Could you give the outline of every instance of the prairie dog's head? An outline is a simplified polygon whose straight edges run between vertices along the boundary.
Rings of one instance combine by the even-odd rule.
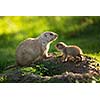
[[[58,35],[56,33],[52,32],[44,32],[43,35],[42,33],[40,37],[44,40],[42,41],[44,41],[48,43],[53,41],[57,39]]]
[[[60,42],[56,44],[55,47],[57,50],[62,51],[63,51],[66,46],[67,48],[67,45],[65,43],[61,42]]]

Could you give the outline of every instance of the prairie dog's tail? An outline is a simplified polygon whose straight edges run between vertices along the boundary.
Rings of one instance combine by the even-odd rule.
[[[16,68],[17,65],[15,64],[16,65],[11,65],[6,67],[5,70],[11,69],[12,68]]]

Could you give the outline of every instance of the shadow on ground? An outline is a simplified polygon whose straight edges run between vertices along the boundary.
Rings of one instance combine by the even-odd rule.
[[[33,66],[26,67],[22,67],[12,68],[8,70],[6,70],[1,74],[0,75],[0,82],[13,83],[87,83],[96,82],[100,82],[100,80],[97,80],[95,79],[100,77],[100,65],[95,59],[85,56],[83,61],[79,61],[75,60],[74,61],[62,62],[61,57],[57,56],[59,57],[54,57],[41,62],[36,62],[38,63],[31,65]]]

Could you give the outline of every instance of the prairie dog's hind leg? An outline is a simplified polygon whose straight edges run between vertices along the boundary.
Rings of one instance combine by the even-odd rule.
[[[68,55],[67,54],[63,54],[63,60],[61,61],[66,62],[68,61]]]

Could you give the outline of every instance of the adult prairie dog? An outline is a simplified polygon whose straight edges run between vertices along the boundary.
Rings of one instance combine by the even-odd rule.
[[[77,46],[75,45],[71,45],[67,46],[65,43],[61,42],[60,42],[55,45],[56,49],[62,52],[63,54],[64,61],[67,61],[69,59],[67,58],[71,56],[75,58],[77,56],[79,56],[81,59],[82,60],[81,54],[82,55],[83,54],[82,50]]]
[[[16,50],[16,64],[22,66],[30,65],[32,62],[36,62],[38,60],[42,59],[44,57],[48,57],[48,52],[51,41],[52,42],[57,39],[58,35],[56,33],[52,32],[46,32],[42,33],[39,37],[35,38],[29,38],[25,40],[19,44]]]

